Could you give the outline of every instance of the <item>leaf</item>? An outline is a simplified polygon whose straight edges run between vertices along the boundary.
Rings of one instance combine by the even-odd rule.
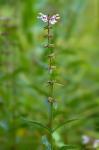
[[[45,134],[43,137],[42,135],[42,143],[46,146],[46,150],[51,150],[51,146]]]
[[[54,110],[55,108],[55,111],[58,107],[58,105],[56,101],[53,103]]]
[[[78,120],[77,118],[68,120],[65,122],[59,125],[55,128],[54,127],[53,132],[54,132],[58,129],[62,127],[68,123]]]
[[[66,145],[62,146],[59,150],[79,150],[77,146],[71,145]]]
[[[41,127],[42,128],[46,129],[49,133],[50,131],[50,129],[46,126],[39,122],[30,120],[22,119],[28,123],[30,123]]]

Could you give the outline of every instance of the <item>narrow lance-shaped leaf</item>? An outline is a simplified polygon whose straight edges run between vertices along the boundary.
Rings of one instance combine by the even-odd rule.
[[[36,121],[23,119],[25,121],[27,122],[25,123],[35,124],[33,125],[41,126],[39,127],[46,129],[49,133],[50,131],[50,129],[46,126],[41,123]]]
[[[78,146],[72,145],[66,145],[62,146],[59,150],[79,150],[80,148]]]
[[[62,127],[68,123],[78,120],[76,117],[75,119],[71,119],[66,121],[63,123],[62,123],[55,128],[53,129],[53,133],[54,132],[58,129]]]

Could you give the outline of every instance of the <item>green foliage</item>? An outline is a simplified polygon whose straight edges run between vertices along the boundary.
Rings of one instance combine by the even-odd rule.
[[[66,145],[62,147],[61,146],[60,150],[78,150],[76,149],[80,150],[76,147],[78,146]]]
[[[47,0],[26,0],[22,1],[18,0],[17,1],[9,0],[1,0],[0,3],[0,150],[12,149],[15,150],[25,150],[29,149],[42,150],[46,148],[41,142],[41,136],[49,134],[48,129],[49,131],[48,118],[49,107],[46,99],[48,96],[47,84],[48,76],[47,72],[48,64],[46,56],[49,52],[41,46],[47,43],[43,40],[44,33],[42,29],[44,25],[37,20],[37,16],[38,12],[48,13],[59,13],[61,17],[60,22],[55,26],[53,28],[55,46],[55,62],[57,67],[55,77],[63,86],[55,86],[54,95],[57,101],[57,109],[54,110],[54,129],[58,129],[56,134],[53,137],[55,150],[58,150],[63,145],[67,145],[61,149],[71,149],[67,146],[77,145],[83,149],[93,149],[92,144],[95,139],[99,139],[99,68],[99,36],[98,32],[99,28],[98,0]],[[92,139],[92,143],[85,145],[82,144],[82,135],[87,135]],[[77,120],[72,120],[72,118],[77,118]],[[43,138],[43,143],[44,142],[45,138]]]

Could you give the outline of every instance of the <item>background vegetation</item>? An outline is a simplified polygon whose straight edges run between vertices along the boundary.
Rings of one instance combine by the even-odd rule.
[[[47,125],[48,121],[49,108],[46,100],[48,91],[46,84],[48,79],[47,66],[47,61],[46,57],[48,52],[42,47],[46,42],[43,37],[45,32],[43,31],[44,24],[37,19],[38,12],[49,13],[51,14],[60,13],[61,19],[59,23],[53,27],[54,38],[56,59],[55,59],[57,67],[56,72],[56,79],[65,86],[56,86],[54,92],[57,102],[57,109],[54,114],[54,124],[55,126],[71,118],[78,118],[78,120],[68,124],[56,131],[53,135],[56,150],[64,144],[79,145],[82,150],[88,149],[93,150],[90,143],[86,148],[82,143],[82,135],[88,135],[92,140],[99,139],[99,1],[97,0],[31,0],[16,0],[18,1],[10,0],[0,0],[0,150],[43,150],[45,148],[41,140],[42,136],[47,134],[43,129],[38,126],[32,124],[28,124],[23,118],[30,120],[35,120]]]

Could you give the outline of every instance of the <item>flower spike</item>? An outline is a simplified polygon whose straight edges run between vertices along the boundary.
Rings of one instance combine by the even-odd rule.
[[[39,16],[37,18],[42,20],[44,22],[48,22],[48,20],[50,24],[54,25],[56,22],[57,24],[57,22],[60,18],[59,14],[58,14],[51,16],[46,15],[42,13],[39,13]]]

